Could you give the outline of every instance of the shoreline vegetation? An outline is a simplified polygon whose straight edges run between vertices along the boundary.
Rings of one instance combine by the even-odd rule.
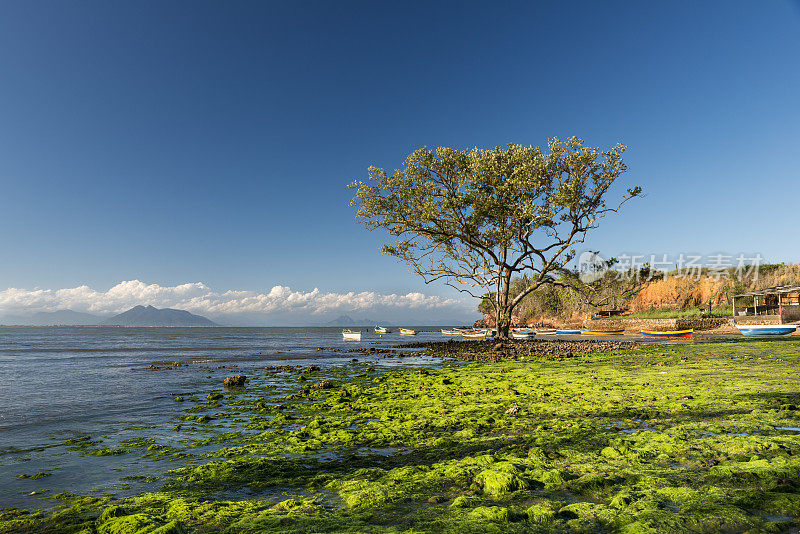
[[[445,358],[436,367],[410,365],[385,372],[360,362],[338,368],[290,366],[271,368],[248,378],[244,388],[217,389],[177,399],[176,432],[187,432],[204,425],[225,426],[216,450],[164,475],[160,490],[124,498],[93,494],[52,496],[58,504],[55,511],[0,509],[0,533],[165,534],[219,532],[623,532],[793,532],[800,526],[800,396],[796,371],[800,362],[800,343],[795,339],[652,345],[603,341],[517,341],[499,346],[476,342],[425,344],[429,355]],[[126,448],[146,456],[177,457],[192,452],[152,440],[130,440]],[[32,491],[46,491],[47,473],[25,474]],[[87,454],[112,454],[88,438],[71,446],[86,446]]]
[[[590,304],[579,292],[567,287],[545,286],[525,296],[512,313],[512,326],[557,325],[581,325],[600,309],[612,309],[625,313],[619,317],[647,319],[673,319],[732,316],[732,296],[739,294],[771,287],[800,284],[800,264],[781,263],[752,266],[745,274],[735,267],[719,270],[700,268],[691,273],[680,271],[661,272],[646,268],[636,283],[611,269],[592,287],[594,304]],[[476,323],[483,327],[493,326],[495,322],[490,297],[484,297],[477,310],[485,316]],[[510,295],[518,295],[529,283],[526,276],[511,280]],[[744,300],[752,302],[752,297]]]

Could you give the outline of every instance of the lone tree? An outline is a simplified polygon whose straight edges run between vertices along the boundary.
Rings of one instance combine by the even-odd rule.
[[[546,284],[570,286],[575,279],[566,265],[575,257],[575,248],[607,213],[617,211],[627,200],[641,194],[641,187],[629,188],[618,202],[607,205],[605,197],[613,183],[626,168],[622,156],[626,147],[619,144],[607,151],[585,146],[581,139],[573,137],[563,142],[555,138],[549,140],[547,153],[538,147],[509,144],[507,148],[460,150],[450,148],[418,149],[407,158],[402,169],[390,174],[380,168],[370,167],[367,182],[355,181],[347,187],[357,190],[350,204],[357,207],[356,217],[370,229],[383,228],[397,241],[382,247],[382,253],[394,256],[406,262],[428,283],[439,280],[478,299],[490,295],[500,340],[508,338],[512,312],[525,296]],[[528,286],[511,298],[510,293],[512,276],[527,274]]]

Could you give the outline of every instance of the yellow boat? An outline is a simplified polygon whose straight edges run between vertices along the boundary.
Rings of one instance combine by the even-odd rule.
[[[415,335],[418,333],[414,330],[405,328],[400,328],[399,331],[400,335]]]
[[[624,333],[624,329],[612,330],[590,330],[586,329],[581,331],[581,335],[621,335]]]
[[[687,330],[665,331],[641,331],[641,334],[645,337],[661,338],[684,337],[691,337],[693,334],[693,329],[685,329]]]

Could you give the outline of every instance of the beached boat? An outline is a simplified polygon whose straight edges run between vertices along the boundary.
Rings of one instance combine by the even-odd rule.
[[[559,330],[555,330],[557,334],[581,334],[581,330],[577,329],[563,329]]]
[[[487,339],[489,336],[489,331],[476,330],[474,331],[465,331],[461,333],[463,339],[472,340],[476,340]]]
[[[652,338],[668,338],[687,337],[691,337],[693,334],[693,329],[684,329],[686,330],[664,331],[648,331],[642,330],[641,332],[642,336]]]
[[[374,328],[374,332],[380,334],[386,334],[391,332],[391,330],[387,328],[379,326],[377,326]]]
[[[538,329],[535,331],[537,335],[553,335],[557,334],[557,330],[555,329]]]
[[[404,328],[400,328],[399,331],[400,335],[416,335],[417,331],[410,329]]]
[[[535,336],[536,332],[529,331],[526,329],[515,329],[510,332],[510,337],[513,339],[529,339]]]
[[[612,330],[597,330],[585,329],[580,331],[582,335],[621,335],[624,333],[624,329]]]
[[[361,341],[362,336],[362,332],[358,331],[354,331],[347,329],[342,331],[343,339],[348,340]]]
[[[441,333],[442,335],[451,336],[457,336],[462,334],[461,330],[455,329],[450,330],[446,329],[441,329]]]
[[[744,336],[749,337],[774,336],[790,336],[796,331],[797,325],[769,325],[764,324],[760,325],[736,325],[736,327]]]

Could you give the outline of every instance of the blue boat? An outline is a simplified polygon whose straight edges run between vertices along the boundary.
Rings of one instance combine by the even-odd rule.
[[[743,335],[747,337],[776,336],[791,336],[795,331],[798,325],[776,325],[738,325],[736,326]]]

